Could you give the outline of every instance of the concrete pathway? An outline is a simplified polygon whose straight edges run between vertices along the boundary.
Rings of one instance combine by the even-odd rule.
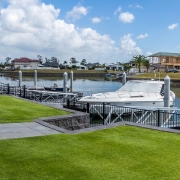
[[[62,132],[59,132],[50,128],[46,127],[35,122],[28,122],[24,123],[14,123],[0,124],[0,139],[6,139],[19,138],[32,137],[39,136],[43,136],[53,134],[59,134]]]

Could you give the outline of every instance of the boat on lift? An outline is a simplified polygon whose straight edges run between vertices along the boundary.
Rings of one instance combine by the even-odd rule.
[[[115,92],[110,92],[93,94],[89,96],[85,96],[80,99],[79,101],[80,103],[84,103],[97,104],[104,103],[108,105],[129,106],[138,107],[142,106],[147,107],[164,107],[164,81],[144,80],[129,80],[128,82]],[[174,92],[170,91],[169,104],[170,108],[174,106],[175,95]]]
[[[63,87],[59,87],[55,82],[53,86],[44,86],[44,89],[47,91],[58,91],[63,92]],[[68,93],[70,89],[68,87],[67,89]]]

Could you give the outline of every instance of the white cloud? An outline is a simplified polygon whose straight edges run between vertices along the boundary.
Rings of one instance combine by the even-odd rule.
[[[107,35],[102,35],[90,28],[76,28],[73,24],[69,24],[62,20],[58,19],[60,9],[55,9],[53,5],[46,5],[35,0],[23,1],[25,0],[14,0],[10,2],[8,7],[0,10],[0,53],[4,58],[10,55],[12,59],[17,57],[21,57],[25,56],[31,58],[35,58],[39,54],[44,57],[48,57],[57,56],[61,60],[69,60],[73,56],[80,60],[84,58],[97,62],[98,61],[100,62],[105,60],[105,57],[111,57],[111,54],[113,54],[114,45],[114,41]]]
[[[123,12],[125,13],[121,13],[119,16],[119,20],[125,23],[129,23],[133,22],[133,21],[135,18],[133,14],[128,12]]]
[[[84,6],[78,5],[74,7],[72,7],[74,8],[70,11],[66,13],[67,20],[68,19],[72,19],[74,21],[81,18],[82,16],[86,16],[88,12],[88,9],[90,8],[85,8]]]
[[[95,17],[91,19],[92,21],[92,23],[100,23],[101,22],[101,18]]]
[[[148,36],[147,32],[146,34],[142,35],[144,34],[140,34],[138,37],[137,35],[137,39],[142,39],[148,37]]]
[[[116,11],[114,12],[115,16],[119,11],[120,13],[122,8],[120,7],[119,7],[118,7]]]
[[[136,3],[134,5],[132,4],[127,7],[133,8],[137,8],[142,9],[144,8],[140,5]]]
[[[146,52],[146,56],[152,55],[154,53],[150,52]]]
[[[120,48],[119,46],[120,51],[124,53],[126,55],[131,57],[135,55],[142,54],[142,50],[138,47],[136,46],[136,42],[132,40],[132,37],[131,39],[132,35],[130,34],[126,34],[128,35],[124,35],[121,39],[120,44]]]
[[[37,0],[11,0],[8,6],[0,10],[0,57],[2,62],[8,56],[12,58],[12,59],[20,57],[36,58],[40,54],[43,58],[47,57],[50,58],[53,56],[57,57],[61,64],[65,60],[69,61],[70,57],[74,57],[80,62],[83,58],[87,59],[87,62],[101,62],[99,63],[114,62],[121,61],[120,57],[123,57],[123,61],[127,61],[132,58],[131,55],[137,54],[141,51],[139,47],[137,47],[135,42],[132,40],[130,35],[125,36],[122,38],[120,48],[117,48],[114,41],[107,35],[102,35],[96,31],[90,28],[77,28],[74,24],[68,23],[63,20],[59,19],[60,9],[56,9],[53,5],[47,5]]]
[[[177,22],[176,24],[169,25],[168,28],[168,29],[172,30],[178,26]]]

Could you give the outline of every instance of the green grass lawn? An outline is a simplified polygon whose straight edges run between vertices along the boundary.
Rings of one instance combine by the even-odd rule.
[[[180,137],[179,135],[129,126],[120,126],[122,127],[113,128],[94,132],[84,133],[73,135],[62,134],[43,137],[26,138],[22,139],[4,140],[0,140],[0,179],[3,180],[7,179],[20,180],[50,180],[62,179],[67,180],[147,180],[175,180],[180,179]]]
[[[68,112],[64,111],[54,108],[48,107],[44,105],[38,104],[24,100],[18,99],[14,97],[10,96],[2,96],[1,94],[0,99],[0,123],[7,123],[22,122],[26,122],[31,121],[38,118],[43,117],[54,116],[58,116],[67,114],[71,114]]]
[[[134,78],[142,78],[153,79],[157,79],[158,80],[160,76],[160,80],[161,78],[162,80],[168,75],[171,79],[180,80],[180,73],[169,73],[161,72],[157,72],[155,73],[152,72],[148,73],[142,73],[132,76]]]

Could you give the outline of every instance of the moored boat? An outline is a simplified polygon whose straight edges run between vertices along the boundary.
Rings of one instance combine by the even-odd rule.
[[[63,92],[63,87],[60,87],[56,84],[52,85],[54,86],[44,86],[44,89],[48,91],[59,91]],[[67,88],[67,91],[69,91],[69,88]]]
[[[142,80],[131,80],[126,83],[126,84],[116,91],[114,92],[108,92],[104,93],[92,94],[91,96],[87,96],[83,97],[78,101],[81,103],[88,103],[92,104],[105,103],[109,105],[128,106],[133,106],[158,107],[164,107],[164,81],[160,81]],[[169,105],[171,108],[174,104],[175,96],[174,92],[170,91],[169,101]]]

